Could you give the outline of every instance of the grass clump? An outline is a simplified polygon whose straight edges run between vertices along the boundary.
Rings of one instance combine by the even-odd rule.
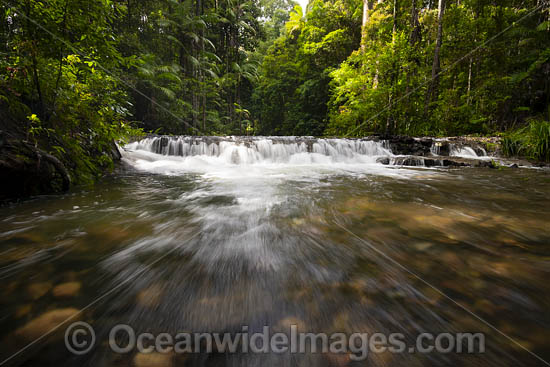
[[[532,120],[527,126],[507,133],[502,142],[502,149],[505,155],[510,156],[524,157],[541,161],[550,162],[550,121]]]

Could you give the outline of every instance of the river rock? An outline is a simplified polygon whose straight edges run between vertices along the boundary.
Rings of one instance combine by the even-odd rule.
[[[173,367],[173,353],[162,353],[154,352],[152,353],[139,353],[134,357],[133,364],[136,367]]]
[[[449,156],[450,154],[450,144],[447,142],[440,142],[439,149],[439,155],[444,156]]]
[[[74,282],[69,282],[58,285],[54,288],[52,292],[54,296],[55,297],[60,298],[64,298],[73,297],[77,295],[81,287],[81,283],[80,282],[72,281]]]
[[[429,138],[414,138],[406,136],[393,136],[389,137],[382,137],[382,139],[387,140],[391,149],[394,154],[401,155],[414,155],[421,156],[429,154],[431,147],[433,143],[433,139]]]
[[[4,285],[3,284],[2,294],[4,297],[8,297],[18,288],[19,284],[19,282],[15,280],[14,280]]]
[[[282,333],[290,332],[291,328],[292,325],[296,325],[296,328],[298,332],[306,332],[306,326],[305,322],[295,317],[290,316],[280,320],[275,327],[276,332],[284,332]]]
[[[331,367],[342,367],[347,366],[350,364],[351,360],[351,355],[348,353],[326,353],[324,355],[328,362]]]
[[[466,162],[457,160],[458,159],[447,159],[443,160],[443,166],[448,167],[464,167],[469,165]]]
[[[464,263],[456,253],[449,251],[445,251],[445,252],[439,255],[439,259],[444,263],[445,263],[448,268],[452,269],[459,270],[463,267]]]
[[[15,331],[15,336],[27,342],[32,341],[42,336],[69,319],[73,322],[78,320],[79,309],[74,308],[66,308],[62,309],[57,309],[46,312],[34,319]],[[63,329],[61,326],[58,330]]]
[[[433,245],[433,243],[424,241],[422,242],[418,242],[413,245],[416,250],[421,251],[425,251],[432,247]]]
[[[27,288],[27,292],[30,297],[32,300],[36,300],[42,297],[49,292],[49,291],[52,287],[52,283],[50,282],[37,282],[39,283],[34,283],[29,285]]]
[[[348,312],[346,311],[342,311],[336,315],[333,320],[332,326],[332,330],[336,332],[345,332],[349,331],[350,321],[350,316]]]
[[[32,308],[32,305],[30,304],[27,304],[17,307],[15,314],[16,319],[17,318],[21,318],[27,315],[31,312]]]
[[[423,161],[424,161],[424,166],[428,167],[441,166],[442,164],[441,160],[438,160],[429,158],[425,158]]]
[[[408,156],[406,157],[400,157],[396,158],[394,164],[397,165],[407,166],[411,166],[415,167],[416,166],[424,166],[424,160],[422,157]]]
[[[139,292],[137,296],[137,303],[145,307],[152,308],[157,307],[160,302],[163,292],[163,290],[161,286],[157,284],[154,284],[149,287]]]

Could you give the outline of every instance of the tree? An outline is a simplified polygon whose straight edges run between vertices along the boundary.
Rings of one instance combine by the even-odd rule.
[[[437,95],[437,91],[439,84],[439,75],[441,71],[440,58],[440,54],[442,45],[443,37],[443,20],[445,9],[446,4],[446,0],[439,0],[438,10],[437,31],[437,35],[435,48],[432,69],[431,80],[431,84],[429,89],[428,94],[426,105],[426,112],[429,104],[435,99]]]

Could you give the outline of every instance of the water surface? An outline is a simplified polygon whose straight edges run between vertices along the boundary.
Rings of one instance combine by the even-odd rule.
[[[117,323],[131,324],[137,331],[164,332],[192,331],[237,332],[243,324],[259,332],[265,324],[277,329],[294,322],[310,332],[403,332],[411,341],[421,332],[486,332],[486,354],[371,354],[368,360],[349,365],[394,366],[538,366],[540,361],[463,309],[467,309],[545,360],[550,360],[550,224],[550,177],[547,171],[526,169],[416,169],[377,164],[377,157],[393,155],[383,144],[361,144],[344,141],[323,141],[316,147],[262,141],[248,146],[237,143],[197,146],[162,152],[149,141],[128,146],[122,167],[95,187],[79,189],[65,195],[37,198],[0,209],[0,319],[2,342],[0,362],[39,336],[42,326],[32,322],[51,310],[81,309],[93,302],[78,318],[91,323],[101,341],[87,356],[77,357],[66,351],[60,335],[49,336],[8,362],[13,365],[36,366],[136,366],[135,354],[119,355],[110,352],[105,343],[109,329]],[[332,366],[345,364],[321,354],[291,355],[211,355],[173,356],[170,366]]]

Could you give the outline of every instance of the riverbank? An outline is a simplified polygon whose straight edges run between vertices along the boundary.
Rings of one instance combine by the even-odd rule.
[[[61,193],[67,191],[74,185],[83,183],[83,171],[89,172],[90,181],[95,180],[94,173],[101,174],[101,170],[108,170],[110,165],[106,164],[102,167],[95,167],[88,165],[84,168],[74,161],[72,155],[66,153],[52,152],[52,144],[41,142],[31,142],[23,135],[10,133],[0,130],[0,173],[4,179],[0,181],[0,203],[21,199],[37,195]],[[121,155],[116,144],[113,142],[108,150],[100,155],[104,156],[106,161],[116,162],[121,160]],[[90,155],[94,154],[84,148],[82,149]]]

